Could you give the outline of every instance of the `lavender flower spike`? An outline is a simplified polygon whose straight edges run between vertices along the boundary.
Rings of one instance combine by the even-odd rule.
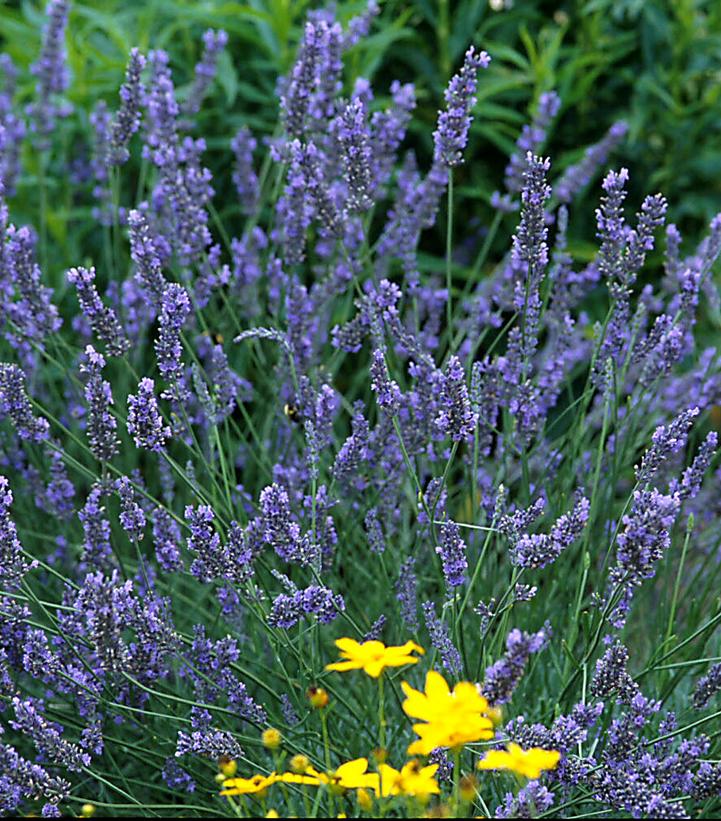
[[[135,279],[146,292],[156,308],[160,308],[165,287],[167,283],[162,273],[162,266],[161,257],[157,243],[151,232],[146,216],[141,210],[130,210],[128,217],[128,222],[131,252],[131,257],[136,267]]]
[[[37,79],[36,89],[37,101],[30,106],[28,112],[30,114],[33,130],[39,137],[38,147],[47,150],[55,125],[55,119],[69,114],[69,107],[57,103],[55,97],[67,90],[69,79],[64,41],[70,3],[66,0],[49,0],[46,7],[47,22],[44,30],[42,48],[38,59],[30,69]]]
[[[171,283],[166,286],[162,296],[162,306],[159,321],[159,334],[155,344],[156,353],[159,371],[165,380],[172,385],[176,383],[183,373],[181,333],[184,324],[191,311],[190,299],[188,293],[184,287],[175,283]]]
[[[441,543],[436,548],[436,552],[441,558],[443,572],[449,592],[454,588],[464,584],[468,566],[466,556],[466,546],[461,538],[458,525],[451,521],[443,523],[441,530]]]
[[[130,348],[130,343],[114,310],[103,305],[95,284],[95,267],[88,268],[70,268],[67,274],[68,281],[76,287],[78,298],[82,312],[90,323],[96,335],[105,342],[109,354],[115,356],[121,356]]]
[[[89,344],[84,350],[86,361],[81,364],[80,371],[86,379],[84,394],[89,411],[86,431],[92,453],[100,461],[109,461],[117,454],[120,442],[117,436],[117,423],[112,411],[113,400],[110,383],[102,379],[101,371],[105,366],[105,359]]]
[[[195,66],[195,78],[191,89],[183,108],[183,114],[197,114],[204,99],[217,72],[217,64],[220,54],[228,43],[228,34],[222,30],[216,31],[209,29],[203,34],[204,49],[201,59]]]
[[[491,58],[484,50],[478,54],[472,45],[465,54],[464,63],[459,73],[452,78],[444,94],[447,109],[439,114],[437,128],[433,135],[434,141],[434,163],[449,169],[463,163],[463,153],[466,147],[472,118],[471,112],[476,101],[474,95],[476,90],[478,70],[488,68]]]
[[[571,545],[579,536],[587,523],[590,509],[590,501],[583,496],[570,512],[560,517],[553,526],[549,534],[522,535],[516,542],[511,551],[511,559],[512,563],[525,568],[543,568],[557,559],[563,551]]]
[[[365,211],[373,204],[369,193],[372,184],[371,169],[372,157],[365,105],[361,99],[357,98],[350,101],[340,116],[337,127],[348,191],[347,205],[351,211]]]
[[[26,391],[25,376],[23,372],[16,364],[0,363],[0,414],[9,417],[15,426],[18,434],[21,439],[40,442],[48,438],[49,432],[49,422],[44,418],[35,416]]]
[[[0,581],[3,589],[9,589],[19,585],[20,581],[34,564],[28,564],[23,555],[23,549],[18,539],[16,527],[10,516],[10,507],[13,502],[13,495],[6,477],[0,475]]]
[[[522,676],[530,656],[544,648],[550,637],[549,629],[546,627],[534,634],[524,633],[517,629],[512,630],[508,635],[506,643],[507,650],[504,657],[491,666],[486,670],[483,686],[483,693],[492,704],[503,704],[509,701]]]
[[[136,446],[156,452],[163,452],[166,441],[171,435],[170,428],[164,424],[160,414],[154,392],[154,381],[147,377],[140,380],[137,395],[128,395],[128,411],[127,422],[128,432],[133,436]]]
[[[133,48],[130,53],[130,57],[126,70],[125,81],[120,90],[121,103],[112,125],[109,160],[112,165],[123,165],[130,157],[128,147],[132,136],[139,128],[141,115],[140,111],[145,95],[145,90],[141,78],[141,74],[146,64],[146,59],[137,48]]]
[[[438,430],[456,442],[460,442],[470,438],[474,432],[477,419],[477,415],[472,411],[465,379],[463,368],[458,357],[452,356],[449,360],[441,391],[440,408],[435,424]]]

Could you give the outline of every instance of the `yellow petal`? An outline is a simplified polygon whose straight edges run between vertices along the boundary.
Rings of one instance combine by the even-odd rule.
[[[325,670],[330,671],[347,671],[355,669],[360,669],[362,665],[358,661],[352,660],[347,661],[343,661],[331,663],[325,666]]]
[[[442,675],[435,671],[431,670],[426,675],[425,690],[429,699],[440,699],[447,698],[450,693],[450,688]]]

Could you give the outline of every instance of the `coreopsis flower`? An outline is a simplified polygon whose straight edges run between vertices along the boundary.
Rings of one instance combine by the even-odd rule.
[[[415,760],[411,760],[399,771],[386,764],[381,764],[379,768],[380,780],[380,796],[385,797],[399,795],[410,796],[424,799],[431,795],[440,793],[440,789],[434,776],[438,768],[437,764],[422,766]]]
[[[368,641],[361,643],[349,638],[342,638],[335,641],[344,660],[326,665],[326,670],[343,671],[361,669],[372,678],[378,678],[386,667],[398,667],[417,663],[419,659],[411,654],[415,653],[424,654],[424,650],[414,642],[408,641],[404,645],[386,647],[381,641]]]
[[[459,748],[468,743],[491,739],[494,733],[494,721],[489,717],[490,709],[488,702],[480,693],[476,685],[470,682],[460,682],[451,690],[442,675],[434,671],[428,671],[423,692],[415,690],[405,681],[401,685],[407,698],[402,705],[405,713],[410,717],[421,719],[422,723],[413,724],[413,729],[420,737],[408,747],[408,755],[427,755],[437,747]]]
[[[284,783],[301,784],[312,786],[326,785],[337,790],[370,789],[378,793],[379,789],[379,777],[377,773],[367,773],[368,761],[365,757],[346,762],[333,771],[325,773],[308,766],[303,773],[289,772],[276,776],[276,780]]]
[[[531,779],[537,779],[543,771],[555,769],[562,755],[558,751],[535,748],[524,750],[518,745],[510,742],[506,751],[500,750],[490,750],[477,764],[479,770],[508,770]]]
[[[248,779],[244,778],[228,778],[223,783],[223,788],[220,794],[223,796],[229,796],[261,793],[279,780],[278,775],[274,772],[267,776],[257,774]]]

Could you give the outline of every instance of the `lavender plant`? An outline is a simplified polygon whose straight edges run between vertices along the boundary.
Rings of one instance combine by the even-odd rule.
[[[508,250],[495,258],[488,244],[472,263],[460,263],[454,234],[454,175],[461,173],[477,96],[491,58],[471,44],[440,102],[430,166],[422,167],[407,136],[415,103],[414,86],[394,81],[388,90],[344,73],[349,54],[375,26],[374,2],[344,27],[329,9],[309,12],[296,57],[279,79],[278,125],[271,138],[254,133],[251,122],[206,146],[200,126],[228,35],[209,30],[190,86],[176,91],[175,68],[168,54],[129,52],[125,82],[93,115],[95,149],[86,177],[63,180],[107,242],[66,265],[53,254],[47,221],[53,212],[43,187],[38,190],[36,225],[17,225],[13,197],[23,171],[18,143],[31,141],[48,171],[61,175],[56,161],[67,148],[54,123],[70,115],[63,43],[68,4],[50,0],[34,99],[25,112],[11,98],[16,70],[1,57],[6,80],[0,97],[0,809],[5,815],[286,815],[378,812],[413,816],[430,800],[429,813],[498,817],[711,817],[721,808],[718,434],[721,354],[703,344],[720,295],[713,278],[721,250],[721,213],[706,235],[686,241],[672,224],[663,233],[667,204],[661,193],[646,197],[634,217],[625,205],[630,171],[609,162],[627,127],[621,122],[562,174],[540,153],[562,97],[551,90],[541,99],[506,168],[506,193],[494,196],[497,230],[508,228]],[[378,778],[407,747],[397,673],[378,674],[379,692],[325,670],[334,639],[404,650],[413,686],[439,668],[463,697],[486,704],[488,734],[427,749],[428,765],[410,762],[386,792]],[[558,763],[523,781],[502,774],[469,776],[478,756],[503,749],[556,751]],[[601,171],[594,254],[578,257],[568,240],[576,195]],[[376,798],[343,768],[381,747],[367,763]],[[445,257],[435,264],[428,250],[434,228],[445,232]]]

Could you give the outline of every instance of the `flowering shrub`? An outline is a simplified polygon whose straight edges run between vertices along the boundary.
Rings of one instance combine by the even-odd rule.
[[[83,814],[460,814],[508,817],[556,816],[713,817],[721,797],[719,753],[719,493],[715,466],[721,398],[721,354],[701,341],[720,311],[713,270],[721,249],[721,214],[696,244],[666,222],[666,198],[649,194],[634,217],[625,212],[628,169],[609,170],[611,153],[627,131],[621,121],[559,176],[543,153],[546,129],[560,107],[556,93],[544,95],[533,123],[522,131],[493,206],[517,222],[505,256],[490,254],[495,227],[473,238],[454,232],[454,179],[464,158],[476,98],[493,55],[470,45],[439,106],[431,167],[419,167],[406,139],[416,100],[412,84],[344,86],[344,57],[374,26],[375,2],[343,28],[327,10],[309,13],[293,69],[278,81],[279,127],[264,141],[244,126],[222,146],[234,197],[219,202],[196,124],[228,38],[210,30],[188,94],[177,96],[168,53],[132,49],[119,99],[93,111],[94,152],[86,165],[71,166],[57,123],[73,115],[64,50],[68,3],[50,0],[32,103],[18,105],[7,58],[0,101],[0,261],[2,344],[0,371],[0,807],[4,813]],[[76,230],[103,237],[99,258],[83,254],[59,279],[52,241],[52,195],[65,185],[83,218]],[[592,185],[598,192],[597,247],[590,261],[575,258],[567,233],[577,195]],[[23,173],[23,144],[38,155],[37,225],[16,224],[12,200]],[[445,231],[447,252],[439,269],[424,252],[425,231],[437,225]]]

